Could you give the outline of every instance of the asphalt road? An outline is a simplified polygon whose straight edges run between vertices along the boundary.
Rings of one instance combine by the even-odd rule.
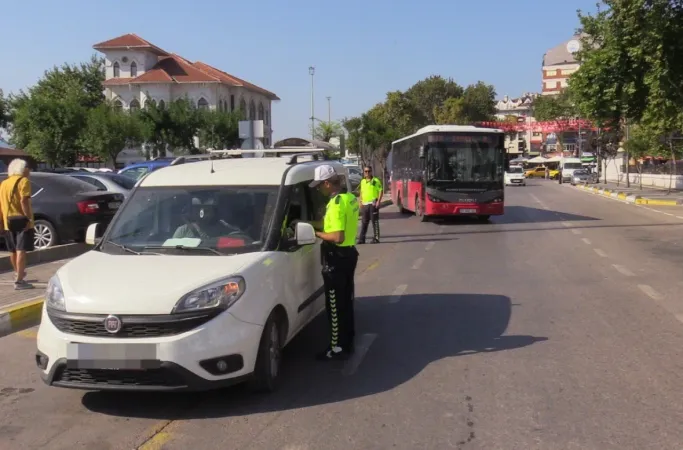
[[[540,180],[508,190],[506,214],[482,225],[474,222],[418,223],[414,217],[401,216],[391,207],[382,211],[383,244],[363,246],[362,259],[374,261],[357,281],[358,357],[344,363],[322,364],[311,359],[324,340],[324,323],[317,321],[291,344],[286,353],[285,381],[280,391],[270,396],[256,396],[239,387],[213,393],[186,395],[159,395],[87,393],[45,387],[39,379],[33,359],[35,333],[31,330],[0,339],[0,449],[281,449],[285,450],[410,449],[620,449],[680,449],[683,442],[683,295],[683,218],[683,210],[664,213],[592,195],[566,186]]]

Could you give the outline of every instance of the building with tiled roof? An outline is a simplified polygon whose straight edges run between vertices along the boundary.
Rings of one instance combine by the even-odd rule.
[[[123,108],[132,109],[143,107],[150,100],[162,105],[179,98],[187,97],[198,108],[227,111],[243,110],[247,119],[264,121],[264,144],[270,145],[272,138],[271,104],[279,99],[274,93],[202,62],[193,62],[178,55],[170,53],[134,34],[127,34],[97,44],[92,47],[105,55],[105,96]]]
[[[542,69],[542,95],[552,95],[557,94],[567,87],[567,81],[570,76],[579,69],[580,64],[575,57],[576,52],[582,48],[581,35],[575,35],[570,39],[548,50],[543,56]]]

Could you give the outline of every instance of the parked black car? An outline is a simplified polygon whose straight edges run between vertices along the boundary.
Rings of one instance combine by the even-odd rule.
[[[33,172],[30,176],[32,192],[32,204],[35,222],[35,246],[37,250],[72,241],[80,242],[84,240],[86,228],[92,223],[101,223],[107,226],[125,198],[122,194],[103,191],[96,191],[94,186],[86,182],[74,178],[67,175]],[[7,178],[7,173],[1,173],[0,182]]]

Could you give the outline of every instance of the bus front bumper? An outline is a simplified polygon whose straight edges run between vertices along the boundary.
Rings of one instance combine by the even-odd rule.
[[[437,203],[430,202],[427,206],[425,211],[427,215],[441,216],[464,215],[468,216],[489,215],[500,215],[504,214],[504,205],[502,202],[498,203],[474,204]]]

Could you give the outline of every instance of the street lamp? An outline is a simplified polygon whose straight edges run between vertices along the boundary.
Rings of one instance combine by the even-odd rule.
[[[315,140],[315,131],[314,98],[314,81],[315,67],[310,65],[309,70],[309,74],[311,77],[311,115],[310,119],[311,123],[311,140]]]
[[[331,97],[329,96],[325,98],[327,98],[328,106],[328,124],[332,123],[331,122]]]

